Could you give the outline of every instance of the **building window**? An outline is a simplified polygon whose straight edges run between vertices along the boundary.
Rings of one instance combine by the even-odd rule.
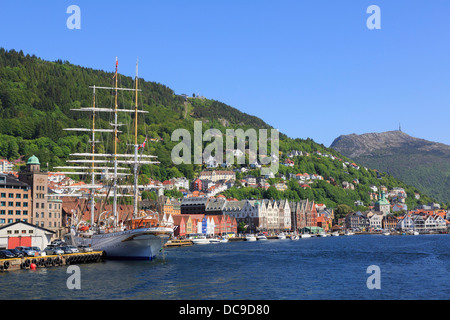
[[[6,198],[6,193],[1,193],[1,198]]]
[[[16,215],[20,215],[21,213],[21,211],[20,210],[16,210]]]
[[[5,224],[5,219],[0,219],[0,224]]]
[[[16,194],[16,198],[19,199],[21,198],[21,194]]]
[[[10,198],[14,198],[14,194],[13,193],[9,193],[8,196]]]
[[[29,234],[33,234],[33,230],[29,230]]]
[[[24,210],[23,213],[23,215],[28,215],[28,211],[26,210]]]
[[[16,207],[20,207],[21,206],[21,202],[16,202]]]
[[[8,206],[12,207],[13,205],[14,207],[14,202],[8,202]]]
[[[0,215],[5,215],[6,213],[6,211],[4,210],[0,210]]]
[[[23,199],[28,199],[28,194],[24,194],[23,197]]]
[[[8,210],[8,215],[13,215],[13,210]]]

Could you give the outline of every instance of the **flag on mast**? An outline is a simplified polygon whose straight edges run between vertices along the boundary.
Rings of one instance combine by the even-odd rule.
[[[138,147],[138,151],[139,150],[142,148],[144,148],[147,140],[147,137],[142,144]]]
[[[118,66],[118,59],[116,56],[116,62],[115,73],[113,77],[113,79],[117,76]]]

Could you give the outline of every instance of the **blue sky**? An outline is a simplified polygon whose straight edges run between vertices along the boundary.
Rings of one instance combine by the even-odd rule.
[[[114,70],[115,56],[119,57],[119,72],[134,77],[136,59],[139,58],[139,77],[164,84],[179,94],[199,94],[228,104],[242,111],[259,117],[290,137],[311,138],[327,147],[341,134],[376,132],[396,130],[400,121],[403,131],[415,137],[450,144],[449,120],[450,116],[450,22],[450,1],[312,0],[300,1],[229,0],[153,1],[148,0],[108,1],[23,0],[0,2],[0,46],[9,49],[21,50],[50,61],[61,59],[79,65],[110,71]],[[371,15],[365,12],[370,5],[378,5],[381,11],[381,30],[369,30],[365,22]],[[66,22],[70,15],[65,12],[70,5],[78,5],[81,10],[81,30],[67,29]]]

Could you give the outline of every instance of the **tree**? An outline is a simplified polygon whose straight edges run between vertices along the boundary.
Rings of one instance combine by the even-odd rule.
[[[349,206],[345,204],[339,204],[334,212],[335,214],[335,218],[336,220],[342,218],[343,218],[349,213],[352,211],[352,208]]]

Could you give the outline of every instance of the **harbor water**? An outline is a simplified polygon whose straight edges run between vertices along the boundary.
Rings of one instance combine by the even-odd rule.
[[[68,285],[68,266],[0,273],[0,295],[2,299],[25,300],[117,300],[324,300],[377,300],[381,299],[396,300],[418,299],[423,300],[448,300],[450,296],[450,235],[387,236],[379,235],[346,236],[289,240],[245,241],[191,246],[165,249],[154,261],[111,261],[79,265],[79,288],[70,289]],[[379,271],[376,280],[378,288],[370,288],[373,266]]]

